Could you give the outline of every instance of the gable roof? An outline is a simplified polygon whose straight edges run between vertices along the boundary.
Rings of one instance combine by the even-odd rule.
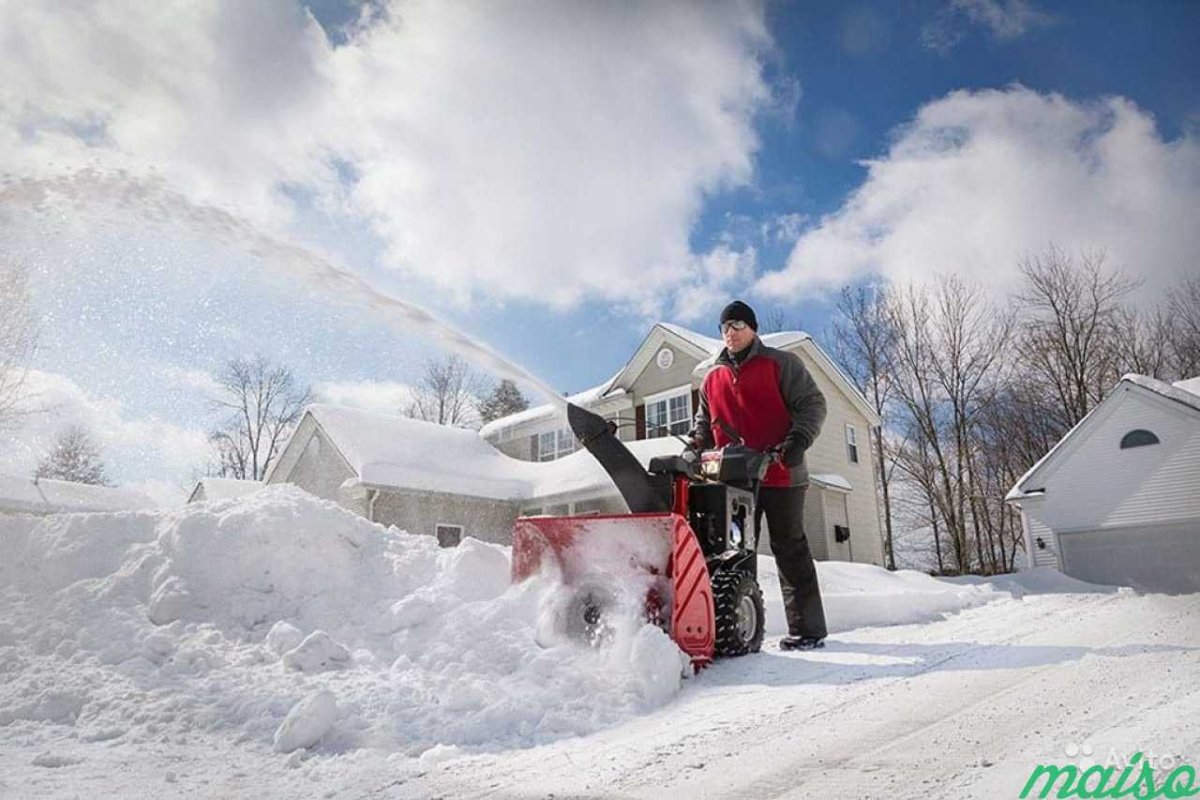
[[[0,474],[0,510],[36,514],[82,512],[110,512],[151,510],[157,508],[157,504],[145,495],[133,490],[115,487],[92,485],[44,478],[35,480],[10,474]]]
[[[524,463],[508,457],[482,439],[476,431],[446,426],[403,417],[379,414],[346,407],[318,404],[305,409],[364,485],[418,489],[499,499],[509,499],[526,495],[529,483],[516,467]]]
[[[1066,434],[1016,482],[1004,499],[1009,502],[1032,497],[1044,496],[1044,491],[1040,486],[1044,481],[1046,472],[1054,467],[1064,456],[1068,443],[1086,435],[1100,417],[1102,412],[1120,401],[1126,394],[1117,390],[1123,386],[1177,403],[1192,412],[1200,413],[1200,396],[1181,387],[1180,384],[1191,385],[1196,379],[1171,384],[1146,376],[1131,373],[1123,376],[1113,390]],[[1037,488],[1029,488],[1035,484]]]

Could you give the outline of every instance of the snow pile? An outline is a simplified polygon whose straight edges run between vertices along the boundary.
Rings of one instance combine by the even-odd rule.
[[[367,746],[407,754],[525,746],[593,731],[667,703],[681,688],[682,662],[678,648],[658,629],[632,624],[607,649],[595,650],[573,644],[540,647],[535,638],[542,609],[557,592],[553,580],[536,579],[511,587],[506,549],[469,539],[456,549],[440,549],[435,540],[383,528],[290,487],[273,487],[235,500],[189,506],[172,512],[77,515],[0,520],[0,674],[0,738],[41,736],[50,722],[72,738],[136,745],[219,732],[283,754],[315,746],[333,754]]]
[[[833,633],[871,626],[913,624],[934,621],[963,610],[998,600],[1010,600],[1022,594],[1012,583],[1004,584],[981,582],[975,584],[933,577],[921,572],[906,570],[891,572],[872,565],[824,560],[816,565],[829,632]],[[767,611],[767,632],[771,635],[787,634],[787,630],[778,585],[778,573],[772,557],[759,556],[759,580],[762,587]]]

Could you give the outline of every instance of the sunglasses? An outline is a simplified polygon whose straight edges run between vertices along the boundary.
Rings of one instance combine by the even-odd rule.
[[[741,331],[747,328],[748,324],[744,321],[738,320],[731,320],[720,324],[720,329],[721,333],[724,333],[731,329],[737,331]]]

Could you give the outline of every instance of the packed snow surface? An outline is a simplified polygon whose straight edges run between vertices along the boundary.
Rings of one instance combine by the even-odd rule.
[[[264,796],[287,783],[286,796],[339,796],[338,787],[357,786],[352,796],[486,795],[490,780],[515,792],[514,775],[532,776],[548,792],[564,780],[573,792],[594,793],[612,779],[637,796],[657,796],[663,782],[692,793],[711,784],[679,783],[695,763],[724,759],[734,741],[766,741],[774,734],[744,727],[764,702],[779,712],[842,703],[840,685],[921,676],[971,651],[970,638],[1078,617],[1104,597],[1121,598],[1129,621],[1155,620],[1153,605],[1132,609],[1132,593],[1098,589],[1044,570],[990,581],[952,581],[846,563],[820,563],[819,572],[832,634],[829,657],[845,659],[846,675],[822,689],[828,669],[791,682],[779,668],[808,662],[769,653],[719,664],[693,678],[680,651],[663,632],[636,619],[634,602],[603,648],[591,648],[545,635],[546,620],[565,596],[553,573],[511,586],[508,550],[469,539],[456,548],[439,549],[434,539],[381,527],[290,487],[272,487],[234,500],[195,504],[176,511],[0,518],[0,797],[74,796],[84,784],[95,796]],[[1002,645],[984,647],[980,669],[993,661],[1001,676],[1073,659],[1089,665],[1083,648],[1041,647],[1022,654]],[[771,636],[784,632],[776,576],[768,558],[759,563]],[[872,645],[880,625],[897,626],[903,640],[933,639],[924,646]],[[949,644],[917,631],[965,619]],[[929,686],[950,703],[967,689],[961,679]],[[688,740],[674,759],[646,754],[680,735]],[[1181,659],[1187,648],[1173,645],[1146,657]],[[1163,618],[1187,627],[1181,606],[1169,605]],[[778,694],[811,690],[815,695],[798,706]],[[1020,600],[1028,594],[1034,600],[1063,597],[1059,610]],[[873,720],[884,708],[874,699],[864,708]],[[846,728],[847,742],[874,734]],[[1126,629],[1100,627],[1106,642]],[[773,757],[738,767],[767,769]],[[999,608],[976,623],[967,616]],[[734,781],[737,771],[707,774]],[[571,744],[595,740],[598,750]]]

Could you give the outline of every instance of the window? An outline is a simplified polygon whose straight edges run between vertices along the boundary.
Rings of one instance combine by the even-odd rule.
[[[555,431],[549,431],[539,434],[538,441],[538,461],[550,461],[555,460],[571,453],[575,450],[575,442],[572,432],[568,429],[562,429]]]
[[[1127,449],[1157,444],[1161,442],[1156,435],[1148,430],[1140,429],[1136,429],[1125,434],[1120,443],[1120,449]]]
[[[460,544],[462,537],[463,527],[459,525],[436,524],[436,536],[440,547],[455,547]]]
[[[855,427],[851,425],[845,425],[845,433],[848,458],[851,463],[859,463],[859,455],[857,437],[857,432]]]
[[[676,434],[686,434],[691,426],[691,395],[690,387],[671,395],[661,395],[648,398],[645,404],[645,438],[658,438]]]

